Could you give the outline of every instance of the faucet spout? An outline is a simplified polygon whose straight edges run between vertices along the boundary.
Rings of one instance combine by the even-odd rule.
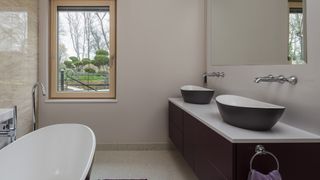
[[[267,75],[269,76],[259,77],[255,78],[255,82],[254,80],[255,83],[266,82],[274,82],[276,80],[274,76],[272,75]]]
[[[36,114],[37,114],[36,107],[36,90],[40,87],[42,95],[45,96],[46,96],[46,90],[43,84],[39,82],[38,82],[36,83],[35,83],[32,89],[32,99],[33,107],[32,105],[33,111],[32,117],[33,123],[33,130],[34,132],[37,128],[37,124],[38,122]]]
[[[32,89],[32,93],[34,94],[37,88],[40,86],[41,91],[43,96],[46,96],[46,90],[43,84],[39,82],[38,82],[36,83],[35,83]]]
[[[262,78],[258,77],[254,79],[256,80],[253,82],[257,83],[260,83],[261,79]]]

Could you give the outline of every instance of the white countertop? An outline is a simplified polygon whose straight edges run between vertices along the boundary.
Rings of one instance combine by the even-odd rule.
[[[169,98],[169,101],[176,105],[194,117],[213,130],[228,140],[233,143],[320,143],[320,136],[291,126],[281,122],[279,122],[269,131],[254,131],[238,128],[230,125],[224,122],[221,117],[219,113],[218,108],[215,102],[207,105],[200,105],[185,103],[182,98]]]
[[[0,109],[0,123],[1,123],[10,119],[13,118],[13,109]]]

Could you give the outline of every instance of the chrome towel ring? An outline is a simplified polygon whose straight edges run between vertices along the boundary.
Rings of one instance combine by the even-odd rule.
[[[277,166],[277,168],[278,172],[280,167],[279,162],[277,158],[274,154],[270,152],[265,150],[264,146],[260,145],[257,145],[255,151],[256,152],[253,156],[250,161],[250,170],[253,170],[253,167],[252,169],[254,159],[259,155],[269,155],[273,157],[276,162]]]

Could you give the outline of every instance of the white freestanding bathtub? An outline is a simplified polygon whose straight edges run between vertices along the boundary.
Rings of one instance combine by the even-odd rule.
[[[85,180],[88,173],[89,173],[93,160],[96,144],[95,136],[92,130],[86,126],[78,124],[59,124],[42,128],[24,136],[11,144],[0,150],[0,179],[3,180]]]

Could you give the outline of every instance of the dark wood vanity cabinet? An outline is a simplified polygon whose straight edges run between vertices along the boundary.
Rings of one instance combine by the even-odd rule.
[[[247,180],[248,176],[251,157],[255,154],[255,147],[259,144],[251,143],[232,143],[189,114],[170,102],[169,105],[169,136],[173,143],[200,180]],[[320,168],[320,143],[271,143],[267,144],[261,143],[266,149],[274,154],[279,159],[280,165],[280,171],[283,180],[313,180],[320,179],[320,173],[318,172]],[[276,169],[276,162],[269,156],[258,156],[254,162],[254,168],[264,173],[268,173],[272,170]]]

